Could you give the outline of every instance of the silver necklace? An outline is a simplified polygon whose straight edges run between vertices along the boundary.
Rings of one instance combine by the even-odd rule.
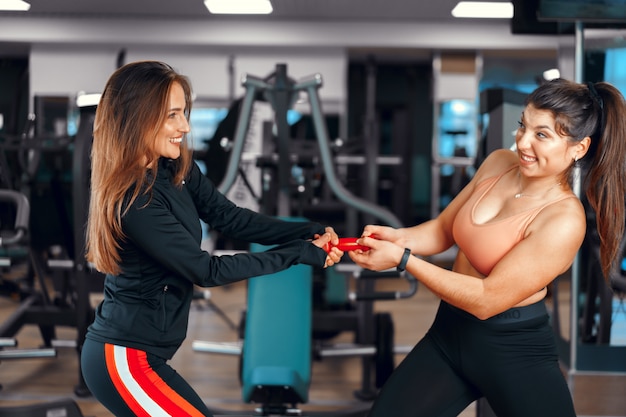
[[[518,173],[518,184],[519,192],[514,195],[514,199],[518,199],[522,197],[531,197],[544,196],[554,188],[561,185],[561,182],[558,182],[550,187],[544,192],[540,194],[527,194],[522,192],[521,179],[519,172]]]

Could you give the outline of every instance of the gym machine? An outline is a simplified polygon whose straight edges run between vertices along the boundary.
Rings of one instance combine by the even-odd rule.
[[[287,78],[286,64],[277,64],[275,72],[269,77],[263,79],[249,75],[244,76],[243,82],[246,92],[240,110],[227,169],[223,180],[218,187],[222,193],[227,193],[233,184],[238,174],[238,168],[242,155],[249,126],[253,104],[259,92],[264,92],[275,110],[277,153],[274,158],[277,162],[277,172],[279,191],[278,215],[288,215],[286,201],[289,185],[291,157],[289,150],[289,132],[286,114],[297,98],[300,92],[306,92],[310,106],[321,160],[326,181],[337,198],[348,206],[370,215],[393,227],[401,227],[401,222],[392,212],[369,201],[355,196],[346,189],[337,178],[330,149],[331,148],[318,91],[322,84],[322,76],[317,74],[296,82]]]
[[[10,267],[13,262],[11,254],[16,249],[19,254],[27,243],[28,238],[30,206],[27,197],[23,194],[16,191],[0,189],[0,205],[4,208],[3,213],[14,212],[14,220],[10,228],[3,228],[0,238],[0,249],[4,252],[1,262],[4,267]],[[48,357],[56,357],[56,350],[52,348],[32,349],[3,349],[17,347],[17,341],[14,337],[13,329],[5,325],[0,342],[0,361],[7,360]],[[22,302],[20,306],[6,322],[10,323],[15,321],[22,315],[24,310],[32,306],[50,301],[46,293],[31,293]],[[40,326],[42,334],[46,333],[46,326]],[[39,276],[40,284],[45,284]],[[0,277],[4,285],[4,279]]]
[[[373,305],[374,300],[391,300],[411,297],[417,291],[417,281],[408,274],[388,273],[375,273],[355,267],[338,265],[323,271],[327,296],[331,288],[335,289],[335,303],[356,303],[356,309],[316,311],[313,304],[314,275],[319,272],[308,266],[298,265],[278,273],[248,280],[248,295],[242,343],[231,344],[193,341],[193,350],[202,352],[241,355],[240,375],[243,402],[260,404],[255,413],[263,415],[301,415],[297,405],[307,402],[312,360],[330,356],[359,356],[363,358],[362,388],[354,395],[364,400],[371,400],[393,369],[393,326],[390,315],[382,313],[374,314]],[[265,80],[247,75],[242,79],[246,92],[240,108],[227,171],[218,189],[226,194],[236,179],[255,98],[262,92],[274,108],[276,131],[276,154],[259,158],[259,164],[268,171],[264,177],[264,195],[261,200],[268,203],[263,212],[293,220],[289,202],[292,163],[302,160],[289,152],[289,135],[286,114],[300,92],[306,91],[309,101],[325,178],[334,194],[346,205],[394,227],[400,227],[401,223],[394,214],[385,209],[353,195],[337,180],[330,151],[330,145],[318,95],[322,80],[320,74],[297,82],[287,78],[286,65],[278,64],[274,73]],[[334,334],[352,329],[357,335],[355,344],[337,348],[314,339],[316,334]],[[408,290],[379,293],[374,290],[375,279],[403,278],[408,284]],[[347,294],[346,272],[356,279],[357,291]],[[338,412],[333,415],[363,415],[365,409]],[[375,388],[372,381],[370,368],[374,362],[377,371]],[[250,251],[265,250],[262,246],[252,245]]]
[[[54,206],[52,212],[56,212],[63,228],[61,241],[53,241],[55,250],[50,250],[48,238],[42,230],[34,230],[33,225],[41,225],[42,221],[50,223],[49,212],[42,218],[34,219],[30,212],[28,251],[30,255],[29,278],[37,280],[37,291],[33,282],[14,314],[0,324],[0,337],[11,338],[24,326],[30,324],[39,325],[45,348],[67,347],[76,348],[79,357],[87,327],[93,318],[93,309],[90,305],[88,293],[102,290],[103,276],[91,268],[84,259],[85,233],[90,176],[90,155],[95,105],[88,105],[80,108],[79,126],[75,137],[50,137],[22,135],[15,137],[1,137],[0,146],[3,178],[5,183],[22,190],[27,195],[37,187],[51,186]],[[35,180],[40,162],[47,158],[52,160],[53,169],[64,169],[66,161],[70,166],[71,185],[67,191],[72,196],[68,205],[64,195],[47,176],[41,185]],[[56,340],[56,326],[74,327],[77,331],[76,340]],[[78,381],[74,393],[79,396],[90,396],[79,369]],[[19,174],[7,179],[6,175],[17,171],[8,166],[9,161],[21,161],[17,168]]]
[[[20,248],[28,244],[30,205],[26,196],[22,193],[12,190],[0,189],[0,204],[5,208],[9,206],[9,210],[3,210],[3,213],[14,212],[14,221],[11,228],[3,228],[0,238],[0,247],[3,251],[2,265],[6,267],[11,266],[11,249]],[[0,406],[0,417],[47,417],[52,416],[83,417],[78,406],[74,400],[69,398],[56,401],[14,406]],[[27,349],[17,348],[17,339],[10,337],[2,337],[0,341],[0,361],[55,357],[57,353],[53,347],[46,347],[35,349]],[[8,322],[14,322],[16,318],[22,316],[30,307],[50,301],[44,293],[33,293],[21,303],[20,308],[9,318]],[[45,334],[45,326],[40,325],[41,331]],[[38,279],[43,285],[43,278],[38,275]],[[7,329],[8,334],[13,329]]]

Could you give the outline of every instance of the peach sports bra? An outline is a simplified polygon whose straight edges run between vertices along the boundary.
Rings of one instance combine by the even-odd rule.
[[[527,227],[544,208],[568,198],[574,198],[574,194],[564,196],[558,199],[545,204],[513,215],[505,218],[480,224],[474,221],[474,214],[477,206],[503,175],[515,168],[515,165],[501,174],[484,180],[477,185],[475,191],[459,211],[454,219],[452,233],[457,245],[474,268],[485,276],[489,274],[493,268],[515,245],[523,239]]]

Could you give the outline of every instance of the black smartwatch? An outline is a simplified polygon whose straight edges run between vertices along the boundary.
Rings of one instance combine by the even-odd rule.
[[[405,248],[403,255],[400,262],[397,267],[397,272],[401,272],[405,271],[406,267],[407,264],[411,254],[411,250],[409,248]]]

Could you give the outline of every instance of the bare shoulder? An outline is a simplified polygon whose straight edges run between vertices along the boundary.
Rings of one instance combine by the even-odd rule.
[[[535,232],[540,231],[543,235],[547,235],[557,239],[571,239],[574,241],[582,241],[586,232],[586,217],[584,207],[579,199],[573,193],[571,198],[566,198],[549,205],[544,208],[537,216],[529,228],[529,232]]]

